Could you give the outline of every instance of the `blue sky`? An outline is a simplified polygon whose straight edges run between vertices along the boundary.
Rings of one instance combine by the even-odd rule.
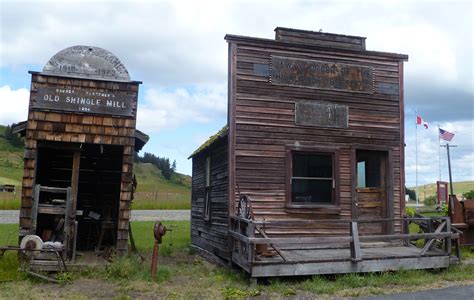
[[[186,160],[190,153],[225,124],[227,117],[227,45],[223,38],[226,33],[274,39],[274,28],[278,26],[361,36],[366,36],[367,50],[374,50],[407,54],[411,57],[405,65],[406,141],[406,179],[408,187],[415,184],[415,112],[415,108],[430,125],[428,130],[418,129],[418,183],[433,182],[438,179],[438,148],[437,125],[456,134],[453,143],[460,146],[452,151],[454,181],[474,180],[474,136],[473,23],[473,5],[471,1],[218,1],[67,1],[38,1],[32,2],[0,1],[0,125],[26,120],[30,76],[28,70],[41,71],[45,63],[58,51],[74,45],[90,45],[107,49],[121,59],[133,79],[143,81],[139,92],[138,128],[152,137],[143,150],[176,160],[179,172],[191,174],[191,161]],[[441,152],[442,180],[447,180],[446,153]]]

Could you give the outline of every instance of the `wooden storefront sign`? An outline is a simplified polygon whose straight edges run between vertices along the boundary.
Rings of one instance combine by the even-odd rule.
[[[108,115],[129,116],[134,116],[135,109],[133,96],[123,91],[94,91],[89,88],[85,89],[74,87],[69,88],[47,87],[39,87],[36,101],[32,103],[32,108],[46,109],[66,111],[87,113]]]
[[[321,127],[338,128],[348,128],[348,107],[341,105],[310,101],[300,101],[295,103],[295,121],[296,125]]]
[[[329,62],[277,56],[271,56],[271,65],[270,80],[272,84],[277,85],[291,86],[331,90],[365,93],[374,93],[374,81],[373,68],[364,66]]]

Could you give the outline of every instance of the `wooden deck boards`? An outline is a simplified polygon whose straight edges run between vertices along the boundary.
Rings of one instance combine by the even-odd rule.
[[[420,269],[445,268],[449,266],[450,262],[450,256],[431,251],[420,257],[421,249],[413,247],[395,246],[389,247],[374,247],[361,249],[362,261],[352,262],[349,248],[340,249],[288,249],[280,250],[286,261],[279,256],[269,257],[258,257],[258,261],[253,262],[249,273],[253,277],[294,276],[305,275],[332,274],[336,274],[360,272],[374,272],[405,269]]]
[[[278,255],[271,257],[259,257],[259,261],[254,264],[292,263],[297,262],[299,263],[310,262],[351,261],[350,248],[337,249],[331,248],[329,249],[280,249],[280,251],[285,258],[286,262]],[[399,247],[388,247],[366,248],[361,248],[362,260],[385,259],[419,257],[421,252],[420,248],[397,246]],[[427,256],[439,256],[440,254],[432,251],[425,254]]]

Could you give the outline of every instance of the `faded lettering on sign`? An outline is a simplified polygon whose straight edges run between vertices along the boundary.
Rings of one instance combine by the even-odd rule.
[[[295,86],[322,89],[346,91],[364,93],[373,93],[374,85],[373,68],[364,66],[353,65],[312,60],[272,56],[271,59],[271,75],[270,79],[272,84],[279,85]]]
[[[338,128],[348,128],[348,108],[347,106],[311,101],[298,101],[295,106],[295,122],[297,125],[321,127]]]
[[[67,88],[39,87],[38,90],[36,101],[32,103],[32,108],[38,108],[56,110],[61,110],[77,112],[112,115],[133,116],[135,103],[133,95],[118,91],[97,91],[75,87]]]

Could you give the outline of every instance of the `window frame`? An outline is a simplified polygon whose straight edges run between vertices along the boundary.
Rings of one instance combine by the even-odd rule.
[[[204,193],[203,204],[203,219],[206,221],[210,221],[211,201],[211,155],[207,155],[204,160],[204,184],[203,189]]]
[[[339,167],[340,149],[335,147],[307,146],[303,146],[287,145],[286,148],[286,201],[286,209],[299,209],[312,208],[319,209],[317,208],[326,209],[325,213],[340,213],[340,192]],[[332,159],[332,176],[334,196],[331,203],[298,204],[292,203],[292,193],[293,171],[293,157],[296,153],[320,155],[331,155]],[[314,211],[308,212],[313,213]]]

